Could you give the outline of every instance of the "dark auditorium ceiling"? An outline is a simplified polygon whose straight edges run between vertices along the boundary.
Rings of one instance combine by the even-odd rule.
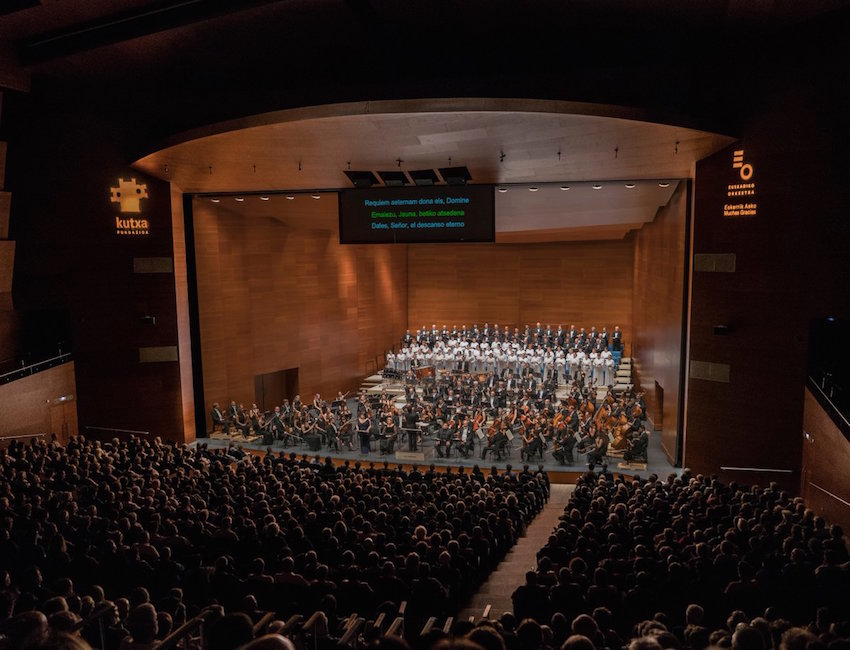
[[[529,183],[676,178],[691,177],[693,162],[730,142],[746,120],[747,109],[779,82],[785,67],[815,70],[825,29],[844,34],[850,0],[569,0],[508,1],[362,0],[87,0],[83,2],[17,0],[0,14],[0,86],[25,91],[48,115],[55,105],[111,116],[134,127],[122,130],[118,146],[150,173],[175,180],[186,191],[266,190],[346,187],[344,168],[389,171],[399,157],[405,170],[459,164],[469,166],[475,182]],[[286,112],[308,106],[358,106],[349,113],[286,119]],[[499,110],[486,107],[492,97],[532,98],[552,105],[548,108],[506,106]],[[510,209],[531,224],[546,222],[545,207],[537,213],[531,203]],[[208,125],[235,125],[247,116],[266,116],[241,123],[252,128],[230,134]],[[417,109],[374,109],[383,103],[424,100]],[[444,97],[468,98],[468,106],[439,105]],[[640,224],[646,217],[620,215],[614,222]],[[200,137],[186,144],[187,132]]]

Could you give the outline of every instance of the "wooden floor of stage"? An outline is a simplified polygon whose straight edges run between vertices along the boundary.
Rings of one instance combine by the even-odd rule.
[[[374,451],[369,454],[361,454],[359,450],[338,452],[324,448],[318,451],[311,451],[302,445],[284,447],[280,442],[269,447],[255,443],[240,443],[237,438],[232,444],[256,456],[265,455],[269,449],[274,455],[295,453],[299,459],[304,456],[310,459],[319,458],[323,461],[329,456],[337,466],[347,462],[352,465],[359,462],[363,467],[372,464],[379,466],[386,462],[393,466],[402,466],[406,471],[415,466],[422,468],[433,464],[438,469],[463,467],[467,472],[477,465],[486,473],[494,467],[503,472],[509,464],[515,471],[527,464],[534,469],[542,466],[554,483],[574,483],[576,478],[588,470],[582,454],[572,465],[562,465],[553,459],[550,452],[545,452],[543,463],[536,459],[526,464],[519,458],[519,447],[513,449],[510,457],[502,460],[480,459],[480,449],[476,445],[477,456],[441,458],[434,453],[433,444],[428,440],[424,447],[425,455],[423,461],[413,462],[402,457],[397,459],[396,454],[384,455]],[[660,444],[660,436],[651,436],[648,458],[645,469],[622,469],[617,466],[621,459],[609,457],[608,471],[616,475],[648,477],[652,473],[665,477],[671,473],[680,473],[681,469],[674,467],[668,462]],[[232,443],[221,439],[200,438],[192,445],[207,444],[211,449],[227,448]]]
[[[433,464],[437,468],[454,468],[463,467],[466,472],[477,465],[486,472],[495,467],[501,472],[509,465],[515,470],[527,465],[532,468],[542,467],[555,483],[574,483],[576,478],[587,471],[586,454],[574,454],[574,463],[562,466],[552,455],[551,449],[544,452],[542,461],[538,456],[527,462],[521,459],[519,438],[515,437],[511,442],[506,457],[501,460],[494,460],[489,452],[486,459],[481,458],[483,444],[476,440],[475,452],[464,458],[453,449],[449,458],[442,458],[437,455],[432,438],[425,437],[419,448],[422,454],[413,458],[407,450],[407,443],[403,441],[391,454],[383,454],[377,449],[378,443],[373,439],[370,454],[361,454],[356,436],[352,443],[355,449],[339,451],[328,449],[324,446],[317,451],[310,450],[305,443],[291,444],[285,447],[280,440],[271,445],[263,445],[261,440],[247,441],[239,434],[229,438],[221,434],[214,438],[199,438],[194,444],[205,444],[214,449],[225,448],[232,444],[256,455],[264,455],[269,449],[274,454],[296,454],[299,458],[306,455],[309,459],[330,457],[338,465],[348,462],[352,465],[357,462],[365,466],[371,463],[377,466],[385,463],[410,469],[414,466],[425,467]],[[647,462],[621,466],[623,459],[612,454],[608,455],[608,471],[615,474],[647,476],[654,473],[661,477],[682,471],[671,465],[661,446],[661,433],[650,433]],[[351,409],[356,411],[356,399],[352,399]]]
[[[461,467],[468,471],[477,465],[487,473],[493,466],[502,472],[509,464],[515,471],[527,464],[532,468],[542,467],[555,483],[574,483],[576,478],[587,471],[586,455],[574,453],[574,464],[562,465],[552,456],[551,449],[546,451],[542,460],[537,457],[527,462],[522,460],[519,439],[515,437],[510,446],[508,456],[500,460],[494,460],[489,453],[485,459],[481,459],[482,443],[477,440],[474,452],[468,458],[460,457],[454,449],[450,458],[441,458],[436,453],[433,440],[426,437],[420,446],[421,456],[413,459],[407,451],[407,445],[405,441],[389,455],[379,453],[376,440],[371,441],[373,450],[370,454],[361,454],[356,436],[352,442],[354,450],[331,451],[324,446],[318,451],[312,451],[303,443],[284,447],[282,442],[277,441],[271,446],[261,444],[261,440],[247,441],[240,435],[235,435],[230,438],[200,438],[194,444],[206,444],[211,448],[225,448],[232,444],[254,454],[264,454],[270,449],[272,453],[296,454],[299,458],[305,455],[311,458],[319,457],[323,460],[328,456],[337,464],[360,462],[362,466],[373,463],[377,466],[387,462],[395,466],[401,465],[408,469],[415,465],[421,468],[433,464],[436,468]],[[660,433],[650,433],[647,463],[619,467],[624,460],[610,453],[608,457],[608,471],[617,474],[646,477],[653,473],[662,476],[682,472],[670,463],[662,447]],[[380,376],[376,375],[371,378],[371,392],[380,392],[381,385],[391,392],[403,392],[391,382],[374,383]],[[350,398],[349,408],[356,413],[356,398]]]

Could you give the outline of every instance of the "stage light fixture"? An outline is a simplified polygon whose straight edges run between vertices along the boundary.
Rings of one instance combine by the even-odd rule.
[[[220,199],[218,198],[213,198],[212,197],[211,202],[215,203],[219,203],[220,201]]]
[[[658,185],[661,188],[666,188],[670,186],[670,183],[668,182],[659,182]]]
[[[291,194],[288,195],[287,194],[285,198],[290,201],[295,199],[295,196]]]
[[[242,197],[235,197],[235,200],[238,202],[244,202],[244,198]]]
[[[317,200],[321,198],[321,195],[317,193],[313,193],[311,196],[312,198]]]
[[[567,191],[571,189],[569,185],[561,185],[560,188],[561,191]]]
[[[509,190],[508,189],[507,187],[499,187],[498,186],[497,191],[501,193],[505,193]]]
[[[540,189],[536,186],[531,186],[528,188],[530,192],[536,192]]]
[[[439,178],[433,169],[425,169],[423,170],[418,170],[410,171],[409,175],[416,186],[430,186],[439,182]]]
[[[358,171],[346,170],[344,172],[354,186],[358,188],[368,188],[378,184],[378,178],[370,171]]]
[[[598,184],[593,184],[592,187],[594,190],[598,190],[602,189],[603,186],[602,185],[597,183]]]
[[[378,171],[377,174],[386,187],[401,187],[410,183],[406,175],[403,171]]]
[[[269,201],[270,199],[270,197],[268,196],[260,196],[260,199],[263,201]]]
[[[625,187],[629,189],[631,189],[635,188],[635,183],[625,183]]]
[[[468,169],[464,166],[455,166],[457,167],[438,168],[439,173],[448,185],[457,186],[466,185],[472,178]]]

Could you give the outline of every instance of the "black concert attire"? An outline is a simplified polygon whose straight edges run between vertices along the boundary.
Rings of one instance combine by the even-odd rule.
[[[596,463],[607,453],[608,443],[607,435],[603,434],[597,436],[595,446],[595,448],[587,454],[587,463]]]
[[[251,423],[244,411],[240,411],[236,417],[235,421],[235,425],[245,438],[249,436]]]
[[[576,440],[573,432],[566,428],[562,436],[558,442],[558,446],[553,452],[553,456],[561,464],[571,464],[574,462],[573,451],[576,444]]]
[[[615,331],[612,336],[612,351],[618,351],[622,350],[622,333],[619,331]]]
[[[350,451],[353,450],[353,446],[352,442],[353,438],[352,421],[350,414],[343,413],[341,416],[341,423],[338,432],[338,441],[347,446]]]
[[[418,438],[419,434],[418,427],[418,416],[416,409],[412,408],[404,415],[404,426],[406,430],[409,451],[418,451]]]
[[[497,432],[490,438],[486,447],[482,449],[481,460],[485,459],[487,451],[492,451],[495,458],[498,460],[502,460],[502,454],[507,444],[507,435],[501,430]]]
[[[313,434],[319,436],[321,444],[327,444],[328,437],[327,428],[325,422],[320,416],[317,420],[313,429]]]
[[[296,444],[304,439],[304,431],[302,421],[300,418],[293,421],[293,425],[291,430],[284,439],[284,448],[288,445],[290,441]]]
[[[371,423],[369,419],[362,420],[358,420],[357,425],[357,429],[360,439],[361,454],[368,454],[371,450],[370,441],[371,443]]]
[[[268,427],[274,439],[282,440],[285,429],[284,423],[282,419],[282,413],[279,411],[275,411],[272,416],[271,420]]]
[[[328,444],[328,449],[336,449],[337,451],[341,451],[339,447],[339,435],[336,427],[336,423],[332,420],[328,423],[328,427],[325,431],[327,436]]]
[[[474,451],[475,444],[474,439],[473,423],[469,422],[461,431],[459,437],[455,441],[455,445],[458,451],[464,458],[468,458],[470,453]]]
[[[646,462],[649,438],[647,431],[643,430],[633,442],[631,448],[625,451],[623,457],[625,461],[630,461],[637,460]]]
[[[384,426],[381,432],[380,443],[380,448],[381,454],[389,454],[393,453],[395,443],[397,439],[397,429],[395,423],[384,425]]]
[[[543,448],[542,441],[538,433],[532,431],[532,436],[530,440],[526,442],[525,447],[521,456],[524,456],[524,460],[528,461],[536,455],[539,455],[540,459],[543,460]]]
[[[448,458],[451,447],[453,434],[451,429],[445,427],[438,429],[435,445],[435,449],[439,458]]]
[[[213,430],[214,431],[221,429],[224,429],[225,421],[224,416],[218,407],[213,407],[211,410],[211,418]]]

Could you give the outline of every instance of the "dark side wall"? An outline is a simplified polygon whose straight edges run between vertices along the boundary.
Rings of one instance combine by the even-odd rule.
[[[698,163],[696,171],[693,231],[694,267],[692,290],[686,428],[684,463],[701,472],[720,472],[725,479],[764,483],[775,480],[797,492],[800,480],[806,345],[811,318],[850,315],[850,195],[848,191],[848,75],[831,55],[837,46],[826,37],[820,55],[827,64],[818,66],[796,61],[794,43],[789,43],[789,60],[772,62],[781,73],[762,84],[763,92],[741,100],[748,116],[740,142]],[[740,169],[732,166],[735,151],[743,151],[744,164],[752,164],[754,196],[727,196],[730,184],[742,184]],[[756,203],[755,216],[724,216],[725,204]],[[715,335],[714,325],[727,325],[728,335]]]
[[[85,432],[87,426],[141,430],[179,440],[182,436],[182,414],[177,360],[140,363],[140,348],[154,348],[142,353],[157,358],[172,358],[177,340],[174,281],[172,272],[134,273],[137,264],[149,271],[167,267],[172,256],[172,244],[169,184],[131,171],[123,145],[134,120],[144,119],[138,114],[128,118],[73,94],[52,93],[46,85],[35,85],[31,94],[7,96],[4,108],[16,127],[10,133],[7,185],[14,193],[10,236],[18,242],[13,290],[16,309],[23,311],[48,309],[67,311],[75,353],[80,431]],[[146,185],[149,198],[141,200],[141,214],[121,215],[118,204],[110,201],[110,189],[120,178],[133,179]],[[150,223],[149,235],[117,235],[115,219],[118,215],[147,219]],[[155,326],[141,322],[145,315],[156,316]]]

